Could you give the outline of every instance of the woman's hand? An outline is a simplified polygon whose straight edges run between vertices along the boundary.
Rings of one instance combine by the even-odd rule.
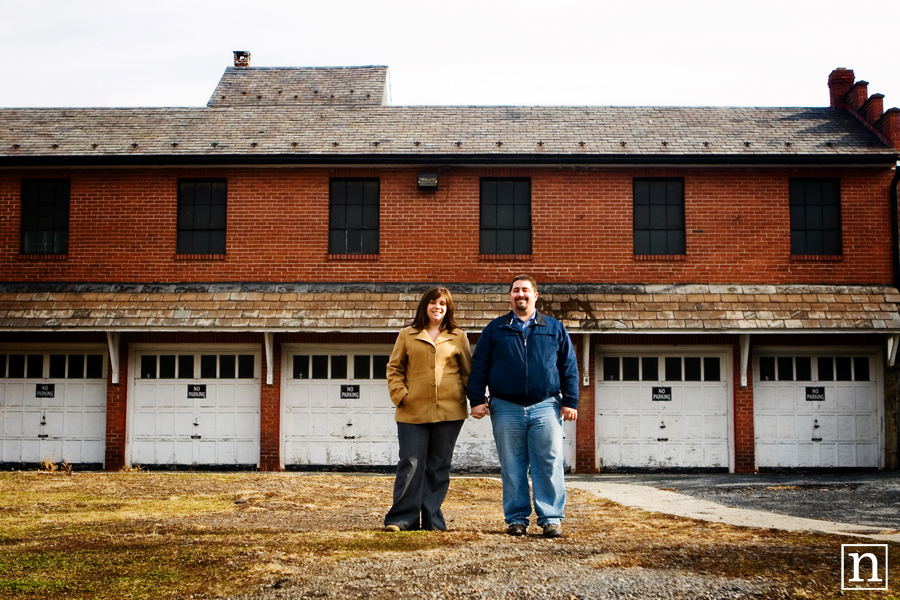
[[[481,419],[489,414],[489,409],[487,403],[485,403],[472,407],[470,414],[473,418],[477,419]]]

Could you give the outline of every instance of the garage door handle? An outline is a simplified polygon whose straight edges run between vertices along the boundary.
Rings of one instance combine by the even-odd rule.
[[[663,442],[668,441],[668,438],[657,438],[658,443],[659,442]]]
[[[200,435],[193,435],[192,434],[191,439],[201,439],[202,436]]]
[[[822,441],[822,438],[818,437],[814,437],[810,439],[812,440],[810,441],[818,442]]]
[[[355,439],[356,436],[344,436],[344,439]]]
[[[48,436],[48,434],[39,434],[38,437],[41,438],[47,438]]]

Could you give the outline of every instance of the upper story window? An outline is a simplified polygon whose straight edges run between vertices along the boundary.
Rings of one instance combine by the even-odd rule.
[[[177,254],[226,254],[227,184],[226,179],[179,179],[178,184],[178,211]]]
[[[839,179],[833,178],[791,178],[789,186],[790,204],[791,255],[842,255],[841,218]]]
[[[330,180],[329,205],[329,227],[328,254],[379,254],[380,192],[380,184],[378,179],[351,178],[336,178]]]
[[[482,178],[480,184],[480,254],[516,254],[527,255],[532,253],[531,198],[531,181],[527,178]]]
[[[633,251],[635,255],[686,255],[685,226],[684,183],[682,178],[634,178],[633,183]]]
[[[68,254],[68,249],[70,196],[70,179],[27,179],[22,181],[21,243],[20,250],[21,254]]]

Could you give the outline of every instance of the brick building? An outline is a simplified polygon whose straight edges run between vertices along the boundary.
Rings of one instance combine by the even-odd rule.
[[[251,68],[248,53],[237,52],[206,107],[193,108],[0,109],[0,437],[0,463],[16,465],[52,460],[116,469],[128,465],[279,469],[387,467],[396,463],[395,426],[384,380],[385,361],[399,328],[409,322],[422,289],[438,281],[453,289],[461,322],[472,338],[492,318],[509,310],[506,292],[512,276],[526,271],[540,282],[539,309],[564,321],[577,348],[583,381],[580,419],[568,430],[568,464],[577,471],[654,468],[735,470],[801,467],[897,468],[898,384],[893,367],[900,331],[896,189],[900,115],[844,68],[829,76],[829,108],[475,107],[391,106],[387,68]],[[468,421],[457,446],[457,467],[478,469],[497,465],[488,423]]]

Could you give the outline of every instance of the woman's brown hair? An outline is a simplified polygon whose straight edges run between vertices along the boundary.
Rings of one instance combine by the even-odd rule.
[[[452,331],[458,328],[454,314],[454,307],[451,293],[446,287],[433,287],[424,292],[416,311],[416,314],[411,326],[420,331],[426,329],[429,323],[429,319],[427,313],[427,309],[430,302],[443,296],[446,301],[446,311],[444,317],[441,322],[440,329],[443,331]]]

